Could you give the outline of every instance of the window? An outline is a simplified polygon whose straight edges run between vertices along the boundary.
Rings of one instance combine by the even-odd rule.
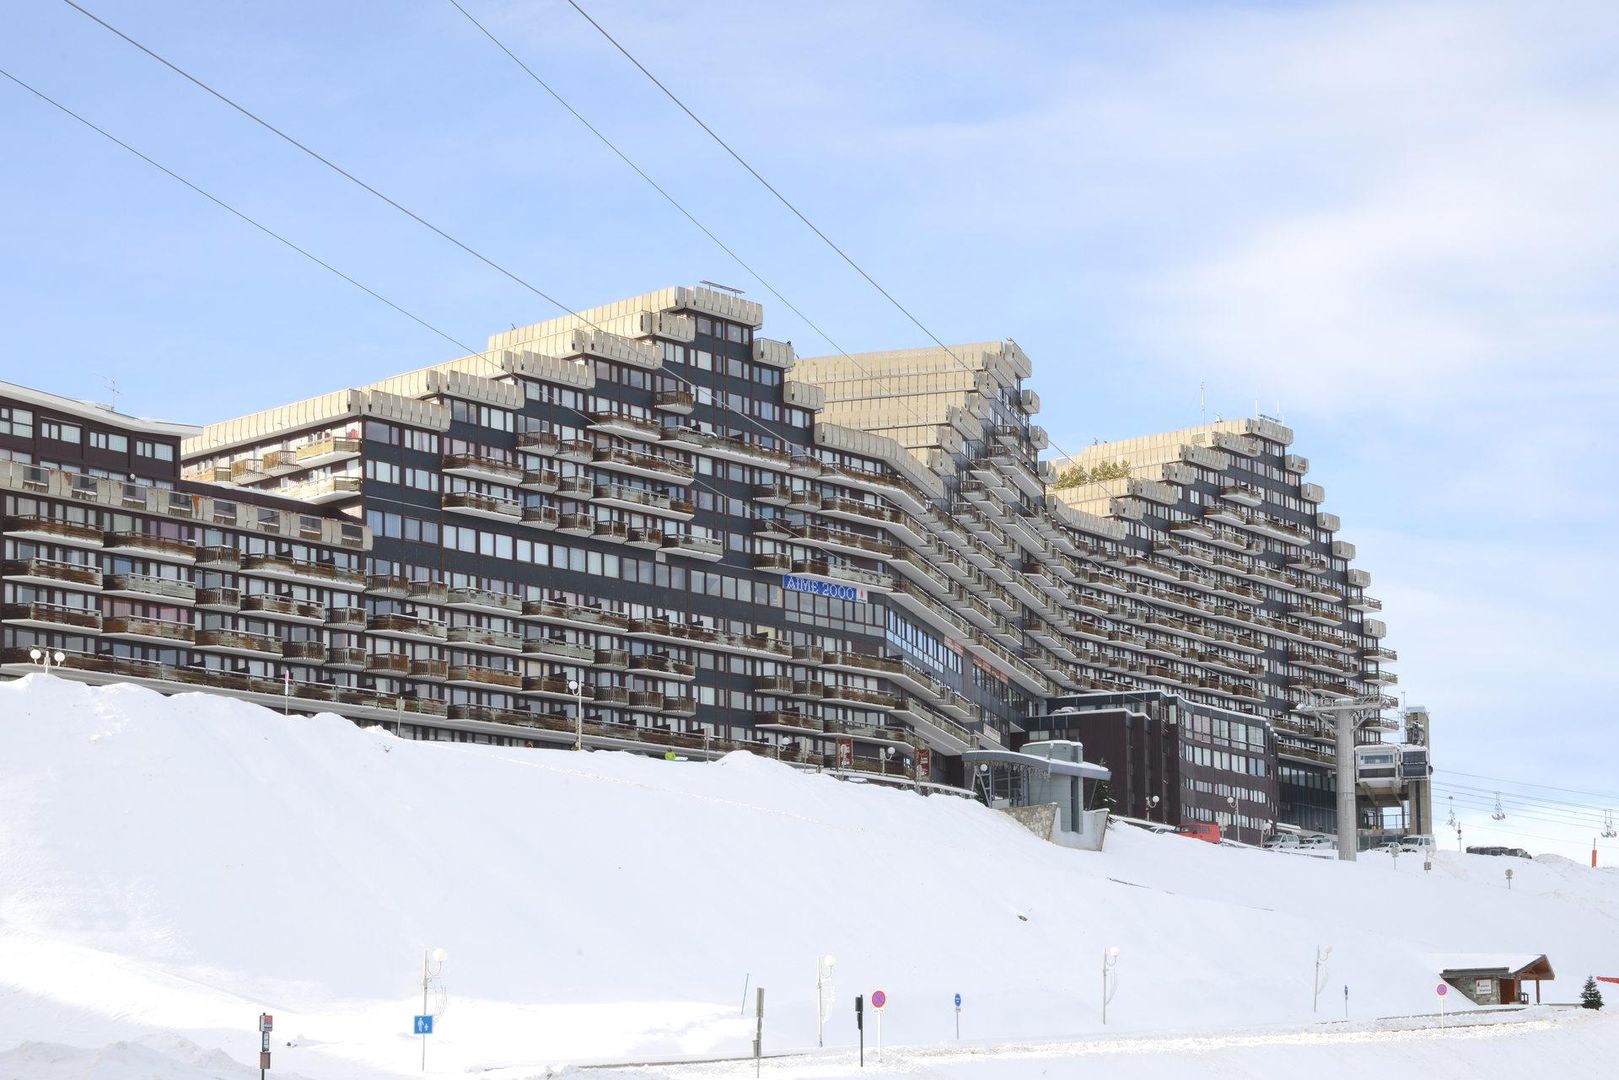
[[[25,438],[30,438],[34,435],[33,414],[30,410],[0,405],[0,435],[8,435]]]
[[[174,460],[174,447],[170,444],[144,440],[137,440],[135,446],[136,455],[166,462]]]
[[[80,443],[82,439],[82,430],[78,425],[56,420],[42,420],[39,425],[40,437],[63,442]]]
[[[128,440],[125,435],[97,430],[91,430],[89,437],[89,443],[92,448],[119,453],[128,453]]]

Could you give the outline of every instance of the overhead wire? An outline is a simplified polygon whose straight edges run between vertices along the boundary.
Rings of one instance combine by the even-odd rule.
[[[469,353],[477,352],[450,334],[364,284],[283,235],[177,173],[7,70],[0,69],[0,75],[89,129],[97,133],[254,228],[267,235],[448,342]]]
[[[186,70],[93,13],[74,0],[61,0],[68,6],[232,109],[455,246],[575,319],[603,334],[608,333],[586,316],[407,207]],[[811,448],[765,426],[748,414],[729,405],[722,394],[697,384],[665,367],[662,373],[693,390],[694,395],[731,413],[761,432],[770,440],[810,454]],[[743,515],[751,520],[761,516],[744,501],[715,493],[727,507],[740,502]]]
[[[604,335],[609,333],[590,318],[399,202],[377,188],[168,59],[72,0],[61,0],[68,6],[261,127],[518,285],[551,304],[564,313]],[[695,391],[706,391],[712,404],[739,417],[771,439],[806,452],[806,446],[768,428],[746,413],[732,407],[710,388],[702,388],[679,374],[665,369],[663,374]],[[488,351],[472,353],[482,357]]]
[[[1536,783],[1514,779],[1476,774],[1453,769],[1436,767],[1434,772],[1496,782],[1510,786],[1534,788],[1572,794],[1579,794],[1607,800],[1614,803],[1619,803],[1619,794],[1596,792]]]
[[[940,349],[965,372],[972,373],[970,366],[947,344],[902,303],[763,175],[632,53],[576,0],[567,0],[570,6],[671,101],[795,217]],[[1049,445],[1066,459],[1074,457],[1053,441]]]
[[[198,185],[9,71],[0,67],[0,75],[77,122],[100,135],[187,188],[305,258],[472,356],[486,355],[387,297],[273,229]],[[728,502],[730,498],[705,482],[698,480],[694,474],[692,485],[708,491],[717,498]],[[586,411],[575,408],[570,410],[589,422],[590,418]]]

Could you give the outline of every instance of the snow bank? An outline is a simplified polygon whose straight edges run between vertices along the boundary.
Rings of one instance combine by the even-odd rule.
[[[168,1033],[253,1064],[258,1011],[276,1013],[276,1076],[417,1072],[421,1042],[407,1034],[421,1003],[421,950],[445,946],[448,1006],[429,1045],[430,1070],[745,1053],[753,1022],[741,1015],[744,987],[767,987],[767,1047],[815,1046],[814,958],[836,954],[838,994],[827,1046],[853,1046],[852,996],[886,989],[885,1042],[917,1046],[953,1039],[952,994],[963,994],[962,1035],[975,1040],[1058,1038],[1099,1031],[1100,956],[1111,945],[1122,949],[1108,1031],[1140,1033],[1310,1023],[1315,946],[1334,946],[1320,1017],[1342,1016],[1345,983],[1354,1018],[1432,1011],[1436,955],[1489,952],[1548,954],[1559,975],[1546,997],[1573,1001],[1587,971],[1619,972],[1619,879],[1572,865],[1441,854],[1428,875],[1417,858],[1370,857],[1354,865],[1115,829],[1101,855],[1054,848],[977,804],[834,780],[742,754],[708,765],[637,757],[405,742],[335,717],[299,718],[212,696],[163,697],[131,686],[92,688],[35,675],[0,689],[0,1051],[50,1056],[33,1043],[108,1046]],[[163,1050],[176,1078],[201,1065]]]

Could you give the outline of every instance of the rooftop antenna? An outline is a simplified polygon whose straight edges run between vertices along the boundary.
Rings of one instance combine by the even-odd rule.
[[[1200,379],[1199,388],[1200,422],[1206,422],[1206,406],[1205,383]]]
[[[698,283],[702,285],[738,296],[743,295],[743,290],[738,288],[718,283],[704,279]]]
[[[115,413],[117,410],[119,393],[120,393],[117,382],[114,378],[106,376],[101,376],[102,381],[111,398],[111,408]]]

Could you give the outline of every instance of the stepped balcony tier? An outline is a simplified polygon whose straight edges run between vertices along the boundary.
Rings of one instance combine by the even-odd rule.
[[[407,640],[443,642],[447,635],[446,628],[440,623],[419,617],[401,614],[382,614],[368,617],[365,628],[367,634],[376,637],[385,637]]]
[[[690,464],[655,454],[615,447],[597,448],[593,454],[593,465],[599,470],[612,471],[669,484],[683,485],[691,482],[694,470]]]
[[[336,437],[327,437],[306,444],[295,449],[294,456],[298,466],[306,468],[327,465],[356,458],[361,454],[361,442],[358,438]]]
[[[447,475],[502,485],[515,486],[521,482],[524,470],[512,461],[490,456],[471,453],[447,454],[442,457],[442,472]]]
[[[15,539],[29,539],[81,547],[102,548],[104,533],[96,526],[40,515],[15,515],[6,517],[3,523],[5,532]]]
[[[64,587],[83,590],[97,590],[102,587],[103,575],[99,569],[79,563],[40,558],[10,560],[0,563],[0,576],[17,583],[53,587]]]
[[[104,639],[119,639],[136,642],[172,643],[190,645],[196,640],[196,632],[191,624],[141,616],[129,615],[125,616],[109,616],[102,619],[102,635]]]
[[[683,389],[659,390],[654,397],[653,409],[658,411],[678,415],[689,415],[695,408],[695,398],[691,391]]]
[[[130,531],[107,532],[103,538],[103,547],[109,550],[141,553],[179,562],[194,562],[197,552],[197,546],[194,541],[149,533]]]
[[[196,647],[198,651],[245,657],[280,657],[282,653],[282,643],[272,635],[229,629],[204,629],[196,633]]]
[[[0,608],[0,619],[10,625],[48,630],[65,630],[70,632],[96,634],[102,630],[102,618],[97,611],[61,605],[37,603],[7,604]]]
[[[197,588],[191,583],[171,578],[131,573],[106,575],[103,582],[103,595],[128,597],[134,599],[188,606],[196,602]]]
[[[290,556],[262,554],[242,556],[239,572],[248,575],[297,583],[313,584],[334,588],[358,590],[364,587],[365,577],[361,571],[329,563],[298,559]]]
[[[218,612],[235,612],[240,610],[242,594],[240,589],[232,587],[208,587],[197,590],[195,604],[198,610]]]
[[[442,494],[441,503],[444,510],[492,520],[503,521],[519,520],[522,515],[522,506],[514,500],[475,491],[449,491]]]
[[[240,610],[245,614],[257,614],[272,620],[280,620],[318,625],[325,623],[326,611],[325,606],[318,602],[297,600],[289,597],[261,593],[242,596]]]

